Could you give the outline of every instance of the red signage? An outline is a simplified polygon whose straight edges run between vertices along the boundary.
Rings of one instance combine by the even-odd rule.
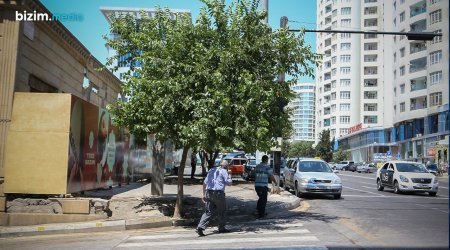
[[[348,130],[348,134],[351,134],[356,132],[362,130],[362,123],[360,123],[354,126],[349,128]]]

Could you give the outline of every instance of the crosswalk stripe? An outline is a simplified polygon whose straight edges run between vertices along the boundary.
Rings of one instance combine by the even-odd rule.
[[[233,239],[226,238],[228,239],[219,238],[221,239],[206,237],[201,237],[194,240],[171,241],[161,242],[126,242],[121,244],[116,247],[121,248],[125,248],[148,247],[158,247],[178,246],[182,245],[187,246],[197,245],[212,244],[231,244]],[[299,242],[315,242],[319,241],[317,237],[313,236],[290,236],[286,237],[278,237],[274,238],[270,237],[252,237],[240,238],[240,243],[253,243],[272,242],[270,243],[279,242],[288,242],[292,243]]]
[[[167,235],[149,235],[137,236],[133,236],[128,239],[128,241],[148,240],[157,239],[173,239],[190,238],[197,237],[197,235],[193,236],[193,234],[178,234],[180,235],[173,234],[169,234]],[[282,230],[283,234],[307,234],[311,232],[307,229],[295,229],[291,230]],[[244,233],[250,233],[254,234],[263,235],[266,237],[271,234],[275,234],[279,237],[279,232],[275,231],[257,231],[253,232],[246,232]],[[222,238],[226,235],[227,237],[230,236],[242,235],[244,232],[230,232],[231,233],[216,235],[218,236],[212,235],[207,237],[222,237]]]

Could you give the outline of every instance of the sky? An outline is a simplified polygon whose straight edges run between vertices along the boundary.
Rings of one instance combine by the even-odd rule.
[[[61,15],[74,14],[82,18],[75,20],[62,21],[63,25],[78,38],[83,45],[101,62],[105,64],[108,56],[108,52],[105,46],[105,41],[102,36],[109,34],[109,27],[108,23],[103,15],[100,11],[100,7],[127,7],[144,8],[165,7],[177,9],[186,9],[191,11],[193,20],[196,20],[203,3],[199,0],[63,0],[40,0],[48,10],[54,14],[56,13]],[[299,29],[303,27],[311,29],[316,29],[316,0],[269,0],[269,25],[275,29],[279,28],[281,16],[287,16],[289,20],[288,26],[292,29]],[[315,51],[315,33],[307,33],[305,39],[307,44],[311,45],[313,51]],[[299,82],[309,82],[313,81],[310,77],[302,77]],[[232,0],[226,0],[226,4],[232,2]]]

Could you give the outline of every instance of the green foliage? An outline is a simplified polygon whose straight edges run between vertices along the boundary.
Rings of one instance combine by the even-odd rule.
[[[333,154],[333,162],[338,162],[343,161],[348,159],[347,156],[346,151],[345,153],[342,149],[338,149],[338,151]]]
[[[332,143],[331,145],[330,138],[330,131],[328,130],[323,130],[319,135],[319,141],[315,148],[316,152],[317,155],[323,160],[327,162],[330,162],[333,158]]]
[[[123,86],[123,95],[129,97],[129,101],[119,101],[115,107],[110,107],[118,123],[128,127],[134,133],[157,133],[160,138],[172,139],[177,147],[188,146],[196,146],[210,153],[221,147],[243,148],[247,151],[268,150],[274,143],[273,137],[290,131],[289,112],[282,112],[277,105],[277,99],[291,100],[294,96],[288,86],[301,75],[313,76],[313,69],[311,65],[315,63],[316,54],[311,52],[311,47],[305,45],[302,31],[298,36],[283,29],[273,31],[260,21],[266,16],[257,10],[258,1],[237,1],[227,8],[223,1],[204,0],[205,7],[201,9],[198,19],[193,24],[189,16],[177,14],[176,21],[171,19],[169,10],[159,10],[154,18],[150,18],[142,11],[142,18],[138,23],[132,15],[112,17],[111,31],[121,36],[116,40],[107,40],[107,45],[117,51],[117,56],[109,59],[109,65],[120,56],[129,55],[129,62],[140,61],[144,63],[140,69],[132,67]],[[286,72],[292,80],[281,82],[274,82],[280,72]],[[132,76],[131,71],[137,72],[138,76]]]
[[[303,141],[299,141],[291,144],[288,152],[288,156],[291,157],[315,157],[315,151],[313,147],[312,148],[313,143],[311,142]]]

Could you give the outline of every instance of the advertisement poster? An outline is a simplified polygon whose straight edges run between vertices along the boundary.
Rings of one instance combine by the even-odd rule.
[[[70,193],[112,186],[121,183],[127,182],[128,176],[129,134],[115,126],[112,122],[111,115],[105,110],[72,95],[69,141],[69,152],[67,192]]]

